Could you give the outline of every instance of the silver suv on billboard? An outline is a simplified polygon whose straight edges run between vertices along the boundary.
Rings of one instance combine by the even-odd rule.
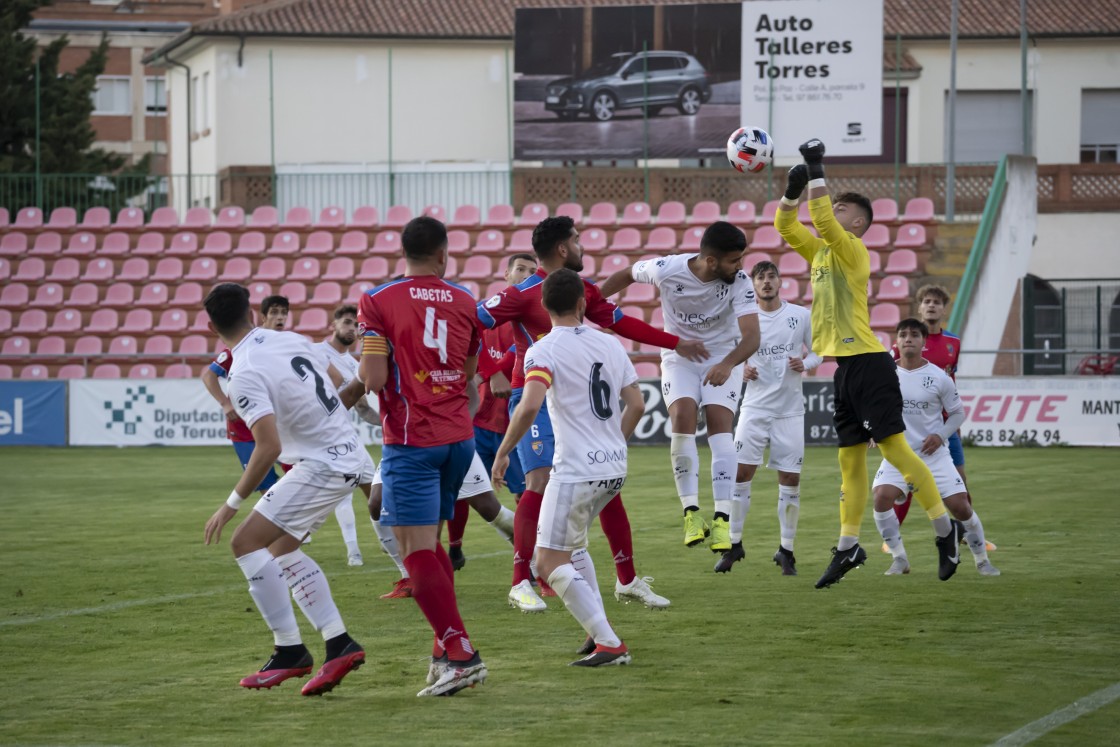
[[[677,51],[651,51],[636,53],[620,53],[594,65],[579,76],[559,78],[548,83],[545,89],[545,108],[565,120],[574,120],[582,113],[588,113],[594,121],[610,121],[618,110],[647,107],[648,116],[656,116],[664,106],[674,106],[683,115],[696,115],[702,105],[710,100],[712,92],[704,67],[691,55]]]

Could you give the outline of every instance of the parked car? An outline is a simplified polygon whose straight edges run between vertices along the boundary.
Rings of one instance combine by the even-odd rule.
[[[712,92],[704,67],[691,55],[677,51],[652,51],[648,52],[616,54],[594,65],[579,76],[562,78],[549,82],[545,89],[545,108],[556,113],[561,119],[574,120],[583,112],[600,121],[610,121],[618,110],[647,107],[648,116],[656,116],[664,106],[675,106],[682,115],[696,115],[703,104],[710,100]]]

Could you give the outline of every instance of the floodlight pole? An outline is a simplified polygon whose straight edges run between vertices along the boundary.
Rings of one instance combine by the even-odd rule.
[[[946,181],[946,195],[945,218],[947,222],[954,222],[955,213],[955,124],[957,46],[959,11],[959,0],[952,0],[951,7],[950,52],[950,87],[948,101],[948,144]]]
[[[644,200],[648,205],[650,200],[649,146],[649,126],[648,87],[649,83],[648,74],[648,40],[643,40],[643,155],[644,177]]]
[[[1020,0],[1020,42],[1021,64],[1021,128],[1022,144],[1021,151],[1024,156],[1031,156],[1030,115],[1030,106],[1028,98],[1028,38],[1027,15],[1027,0]]]
[[[40,56],[37,52],[35,62],[35,165],[36,205],[39,209],[43,210],[42,197],[41,156],[41,112],[40,89]]]

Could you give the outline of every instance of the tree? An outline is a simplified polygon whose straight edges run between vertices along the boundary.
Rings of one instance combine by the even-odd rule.
[[[146,156],[129,167],[126,157],[92,146],[97,135],[90,121],[98,76],[104,72],[110,43],[105,35],[84,63],[72,72],[59,74],[59,59],[69,40],[64,36],[40,48],[35,39],[22,33],[32,19],[33,12],[52,0],[4,0],[0,13],[0,175],[0,203],[13,211],[35,204],[47,212],[60,204],[82,209],[98,204],[117,210],[149,186],[150,157]],[[36,76],[38,80],[39,125],[39,184],[33,176],[36,172]]]

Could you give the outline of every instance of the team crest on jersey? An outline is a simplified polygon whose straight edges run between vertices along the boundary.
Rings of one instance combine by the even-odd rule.
[[[426,381],[429,377],[429,372],[422,370],[415,372],[414,376],[418,381],[422,383]]]
[[[219,354],[217,361],[220,364],[224,363],[229,357],[229,352],[224,351]]]
[[[501,303],[501,295],[494,295],[486,301],[485,306],[487,308],[493,308]]]
[[[716,298],[721,301],[726,298],[730,290],[730,286],[724,284],[718,287],[715,292]]]
[[[365,335],[367,329],[364,321],[357,321],[357,336],[361,337]]]
[[[668,396],[671,386],[670,381],[664,381],[662,387],[663,392],[663,396]]]
[[[936,379],[932,376],[924,376],[922,383],[923,388],[930,389],[935,388]]]
[[[795,317],[787,317],[787,324],[790,329],[796,329],[799,323],[799,319]]]
[[[531,446],[532,450],[536,455],[541,456],[543,452],[543,441],[538,440],[531,442]]]
[[[829,274],[829,268],[824,265],[819,265],[821,266],[814,267],[812,271],[812,282],[814,285],[826,281]]]

